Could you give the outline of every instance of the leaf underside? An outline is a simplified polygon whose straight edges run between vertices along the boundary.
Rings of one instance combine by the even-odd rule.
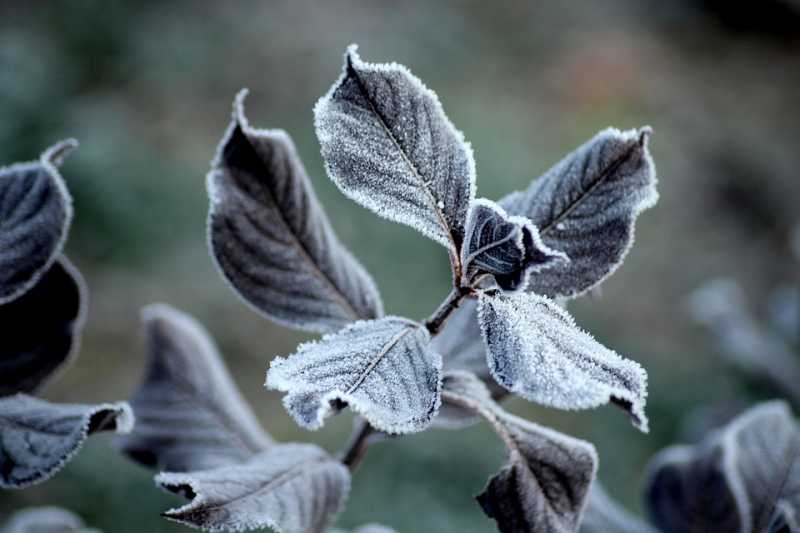
[[[0,323],[3,329],[0,351],[0,397],[20,392],[33,392],[54,377],[57,370],[64,367],[78,349],[80,334],[85,321],[86,291],[82,276],[63,255],[49,269],[30,290],[10,302],[0,306]]]
[[[128,405],[123,403],[92,405],[50,403],[24,394],[0,398],[0,488],[21,488],[44,481],[61,469],[79,450],[88,436],[99,431],[115,431],[121,433],[129,432],[133,424],[133,416]]]
[[[201,325],[191,317],[163,304],[155,304],[143,309],[143,319],[149,357],[148,367],[143,381],[129,401],[137,417],[137,424],[133,431],[117,440],[121,449],[133,459],[148,466],[176,472],[214,468],[243,461],[272,445],[272,439],[264,432],[248,405],[235,386],[211,338]]]
[[[429,424],[439,407],[441,384],[441,357],[428,348],[429,335],[426,329],[411,321],[396,317],[389,317],[379,320],[358,322],[337,333],[325,336],[319,341],[302,344],[294,355],[287,358],[279,357],[272,361],[267,376],[266,387],[290,393],[284,398],[284,404],[297,423],[308,429],[318,429],[335,406],[343,402],[363,416],[377,429],[390,433],[404,433],[420,431]]]
[[[281,130],[258,130],[249,126],[244,115],[243,92],[237,98],[232,122],[221,144],[208,177],[208,191],[211,204],[208,223],[210,248],[221,272],[243,299],[271,319],[285,325],[316,332],[332,332],[356,320],[382,317],[383,309],[377,288],[368,273],[339,241],[314,193],[309,179],[289,136]]]

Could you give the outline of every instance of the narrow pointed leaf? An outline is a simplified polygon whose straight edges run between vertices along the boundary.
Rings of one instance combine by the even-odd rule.
[[[437,97],[403,66],[396,64],[368,64],[360,59],[354,45],[346,51],[343,75],[315,107],[315,124],[329,176],[345,194],[360,204],[391,220],[411,226],[449,249],[456,259],[464,234],[464,226],[470,201],[474,196],[475,169],[471,149],[445,115]]]
[[[620,504],[615,501],[607,494],[598,481],[594,481],[590,489],[586,507],[580,526],[580,533],[658,533],[655,529],[623,508]]]
[[[51,506],[25,508],[14,513],[6,524],[4,528],[0,529],[0,533],[88,533],[91,531],[85,528],[84,522],[75,514],[62,508]],[[96,530],[90,530],[98,533]]]
[[[297,423],[308,429],[318,429],[336,406],[344,403],[363,416],[377,429],[390,433],[408,433],[423,430],[435,415],[440,403],[441,377],[441,357],[427,346],[430,337],[426,329],[411,321],[394,316],[378,320],[358,322],[337,333],[325,336],[321,340],[300,345],[297,352],[288,358],[279,357],[273,360],[267,375],[266,387],[290,393],[284,399],[284,404]]]
[[[614,129],[604,130],[554,166],[524,191],[513,193],[499,202],[509,214],[528,217],[538,229],[545,245],[566,254],[571,261],[540,273],[529,283],[528,290],[550,297],[574,297],[584,293],[601,282],[620,265],[633,242],[635,220],[640,212],[654,205],[657,200],[655,170],[647,148],[649,128],[624,132]]]
[[[473,285],[481,275],[491,274],[500,288],[507,291],[522,290],[527,286],[529,275],[568,260],[564,254],[550,249],[542,243],[537,229],[525,217],[509,217],[501,207],[490,200],[479,199],[472,202],[467,222],[465,241],[462,250],[463,285]]]
[[[478,312],[480,322],[487,347],[489,368],[496,381],[512,393],[541,404],[568,410],[593,408],[611,402],[628,412],[635,426],[646,432],[648,425],[644,411],[647,380],[646,372],[635,362],[627,360],[600,344],[589,334],[578,328],[569,314],[548,298],[534,294],[487,294],[480,297]]]
[[[61,469],[79,450],[88,436],[99,431],[113,431],[124,433],[129,432],[133,424],[133,416],[128,405],[124,402],[111,404],[90,405],[72,404],[56,404],[21,394],[0,398],[0,488],[21,488],[44,481]]]
[[[11,165],[0,169],[0,305],[13,300],[31,288],[56,260],[66,239],[72,215],[72,200],[63,181],[56,168],[67,154],[78,145],[75,140],[67,140],[56,144],[43,153],[38,161]]]
[[[800,522],[797,517],[798,513],[789,503],[781,499],[778,504],[770,522],[764,533],[796,533],[800,532]]]
[[[149,362],[143,382],[129,401],[137,417],[137,425],[131,433],[119,439],[119,445],[126,454],[145,465],[175,472],[213,468],[243,461],[270,446],[273,440],[262,429],[247,403],[236,388],[211,338],[201,325],[191,317],[163,304],[156,304],[143,309],[143,319],[149,354]]]
[[[32,392],[39,389],[56,375],[57,371],[65,366],[78,351],[80,335],[85,323],[87,292],[80,272],[62,255],[39,280],[35,286],[13,301],[0,306],[0,321],[3,333],[0,342],[0,397],[20,392]]]
[[[383,314],[379,293],[370,275],[339,241],[314,193],[309,179],[289,136],[281,130],[258,130],[248,125],[243,108],[244,90],[237,98],[232,122],[221,144],[208,177],[208,191],[210,199],[209,240],[212,253],[222,273],[244,300],[269,318],[285,325],[317,332],[332,332],[357,319],[377,318]]]
[[[328,526],[343,507],[350,485],[349,472],[342,464],[332,459],[319,447],[307,444],[281,444],[254,456],[245,463],[216,469],[184,473],[161,473],[156,478],[156,483],[166,490],[184,495],[191,500],[188,504],[165,512],[163,516],[180,523],[208,531],[239,531],[269,527],[280,533],[320,533]]]

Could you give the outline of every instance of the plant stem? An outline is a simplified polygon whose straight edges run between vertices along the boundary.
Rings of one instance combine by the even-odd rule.
[[[424,325],[432,336],[438,334],[446,321],[455,310],[460,306],[461,302],[469,292],[468,288],[459,287],[452,290],[448,296],[431,316],[425,321]]]
[[[366,420],[361,419],[358,423],[345,450],[342,455],[341,462],[349,469],[352,474],[358,467],[366,454],[369,444],[369,437],[376,432],[375,428],[369,424]]]

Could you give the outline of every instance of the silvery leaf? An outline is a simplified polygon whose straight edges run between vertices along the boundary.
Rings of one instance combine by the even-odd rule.
[[[477,299],[467,299],[461,303],[460,307],[454,311],[439,334],[433,337],[431,348],[443,356],[445,370],[464,370],[474,373],[482,378],[489,378],[489,373],[486,364],[486,351],[477,315]]]
[[[649,515],[652,523],[665,533],[719,531],[742,532],[749,531],[749,505],[741,487],[731,483],[725,469],[728,451],[717,443],[714,437],[696,446],[673,446],[661,452],[653,458],[648,466],[644,492]]]
[[[381,317],[383,313],[380,297],[373,280],[361,265],[339,241],[314,193],[309,179],[289,136],[283,130],[259,130],[249,126],[243,110],[244,91],[236,98],[232,122],[222,141],[207,180],[210,201],[209,240],[212,253],[222,273],[244,300],[269,318],[285,325],[317,332],[332,332],[355,320]]]
[[[318,429],[337,406],[344,403],[367,419],[373,427],[388,433],[408,433],[423,430],[435,415],[440,403],[441,377],[441,357],[427,346],[430,337],[428,331],[416,323],[399,317],[389,317],[379,320],[357,322],[334,334],[325,335],[321,340],[300,345],[296,353],[287,358],[277,357],[271,363],[266,382],[266,387],[290,393],[284,399],[284,405],[300,426],[310,429]]]
[[[31,288],[57,258],[66,239],[72,215],[72,200],[63,181],[56,168],[67,154],[77,146],[77,142],[71,139],[57,143],[44,152],[38,161],[27,163],[20,163],[0,168],[0,305],[13,300]]]
[[[611,402],[627,411],[636,427],[646,432],[649,425],[644,412],[647,380],[646,372],[635,362],[627,360],[600,344],[588,333],[578,328],[569,314],[550,299],[535,294],[525,293],[520,294],[484,293],[479,300],[478,315],[488,352],[488,365],[495,380],[512,393],[532,401],[553,407],[570,410],[591,408]]]
[[[693,318],[710,329],[714,335],[721,355],[747,373],[764,379],[776,386],[781,392],[800,404],[800,359],[780,337],[764,329],[758,324],[747,306],[743,290],[734,280],[718,279],[709,282],[691,294],[689,301],[690,312]]]
[[[396,533],[394,529],[380,524],[367,524],[357,528],[353,533]]]
[[[542,243],[537,229],[525,217],[509,217],[501,207],[490,200],[479,199],[472,202],[467,220],[465,239],[461,253],[463,273],[462,283],[466,286],[473,285],[477,278],[487,274],[492,275],[500,288],[507,291],[521,290],[527,286],[529,275],[568,260],[565,254],[550,249]]]
[[[586,507],[580,526],[580,533],[657,533],[655,529],[630,513],[621,506],[608,495],[599,483],[595,480],[590,489]]]
[[[464,226],[470,201],[475,195],[475,169],[471,149],[445,115],[437,96],[403,66],[396,64],[372,64],[362,62],[353,44],[346,52],[343,74],[315,107],[315,124],[329,176],[345,194],[360,204],[391,220],[411,226],[449,249],[452,257],[456,259],[464,234]]]
[[[134,431],[119,440],[120,447],[132,458],[146,465],[175,472],[213,468],[242,461],[270,446],[273,440],[265,433],[233,382],[211,338],[201,325],[191,317],[166,305],[156,304],[145,308],[142,313],[149,357],[148,367],[143,381],[129,401],[138,419]]]
[[[550,297],[574,297],[582,294],[601,282],[621,264],[633,241],[634,223],[639,213],[655,204],[658,198],[654,168],[647,146],[650,128],[623,132],[611,128],[603,131],[559,162],[524,191],[513,193],[499,202],[509,214],[528,217],[538,229],[545,245],[566,254],[571,261],[539,273],[530,282],[527,290]]]
[[[0,397],[20,392],[33,392],[54,377],[57,371],[61,368],[77,353],[80,335],[85,321],[87,296],[85,285],[79,272],[63,255],[51,266],[34,287],[10,302],[0,306],[0,321],[3,333],[0,339]]]
[[[186,496],[191,501],[186,505],[166,511],[163,516],[183,524],[208,531],[241,531],[258,528],[269,527],[281,533],[318,533],[326,528],[342,508],[350,486],[350,474],[342,464],[332,459],[318,446],[307,444],[280,444],[254,456],[244,463],[215,469],[184,473],[163,473],[156,476],[156,483],[166,490]]]
[[[0,488],[21,488],[44,481],[61,469],[79,450],[88,436],[99,431],[129,432],[133,424],[133,416],[128,405],[123,402],[111,404],[88,405],[74,404],[55,404],[22,394],[0,398]]]
[[[61,508],[52,506],[26,508],[14,513],[0,532],[5,533],[88,533],[92,532],[99,533],[99,531],[87,529],[80,517],[71,512]]]
[[[491,394],[485,385],[475,374],[462,370],[454,370],[444,372],[442,383],[442,391],[472,398],[482,402],[493,402]],[[478,415],[473,411],[452,403],[443,402],[436,417],[431,426],[440,429],[460,429],[475,424],[479,419]]]
[[[750,504],[750,514],[753,531],[762,531],[769,525],[781,501],[795,509],[800,509],[800,428],[791,413],[786,403],[778,400],[761,404],[747,411],[728,426],[721,439],[729,454],[729,464],[733,472],[729,474],[732,486],[743,486]]]

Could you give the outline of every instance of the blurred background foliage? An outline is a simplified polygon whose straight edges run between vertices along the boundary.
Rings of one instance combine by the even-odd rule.
[[[642,363],[649,372],[651,434],[640,434],[612,407],[579,413],[563,413],[516,400],[508,408],[524,417],[596,443],[601,458],[600,477],[611,494],[638,511],[641,471],[651,453],[684,436],[682,420],[697,407],[734,399],[746,405],[771,393],[751,388],[715,355],[711,341],[686,315],[686,295],[710,276],[732,275],[752,294],[797,279],[798,269],[788,250],[789,233],[800,218],[800,97],[800,4],[795,0],[753,3],[715,1],[513,2],[292,2],[84,1],[0,2],[0,164],[32,159],[55,140],[74,135],[82,146],[61,169],[75,198],[76,216],[67,252],[86,275],[91,290],[90,313],[80,358],[43,395],[50,400],[83,402],[124,399],[135,388],[145,362],[137,315],[144,304],[162,300],[196,315],[216,337],[232,373],[268,430],[279,440],[310,439],[336,451],[349,433],[353,417],[342,414],[318,433],[304,434],[285,414],[278,394],[261,388],[269,359],[290,353],[305,336],[265,321],[243,305],[215,272],[205,244],[206,193],[204,175],[229,119],[231,101],[240,87],[249,87],[248,116],[256,127],[285,128],[293,137],[337,231],[377,279],[389,313],[424,319],[448,292],[449,274],[445,250],[405,227],[382,220],[344,198],[325,177],[312,124],[312,106],[338,76],[345,45],[357,41],[364,60],[403,62],[438,93],[450,118],[474,145],[480,196],[495,198],[529,183],[569,151],[607,125],[628,128],[649,124],[656,130],[651,144],[660,179],[661,202],[639,219],[636,244],[623,267],[603,287],[601,297],[577,300],[571,307],[580,324],[617,351]],[[494,529],[471,498],[504,460],[502,447],[484,426],[460,432],[432,431],[375,445],[355,479],[342,527],[378,520],[403,531],[486,532]],[[106,532],[181,531],[158,516],[180,499],[158,492],[148,472],[117,454],[109,437],[98,437],[54,480],[33,488],[0,494],[0,518],[23,506],[45,503],[67,507]]]

